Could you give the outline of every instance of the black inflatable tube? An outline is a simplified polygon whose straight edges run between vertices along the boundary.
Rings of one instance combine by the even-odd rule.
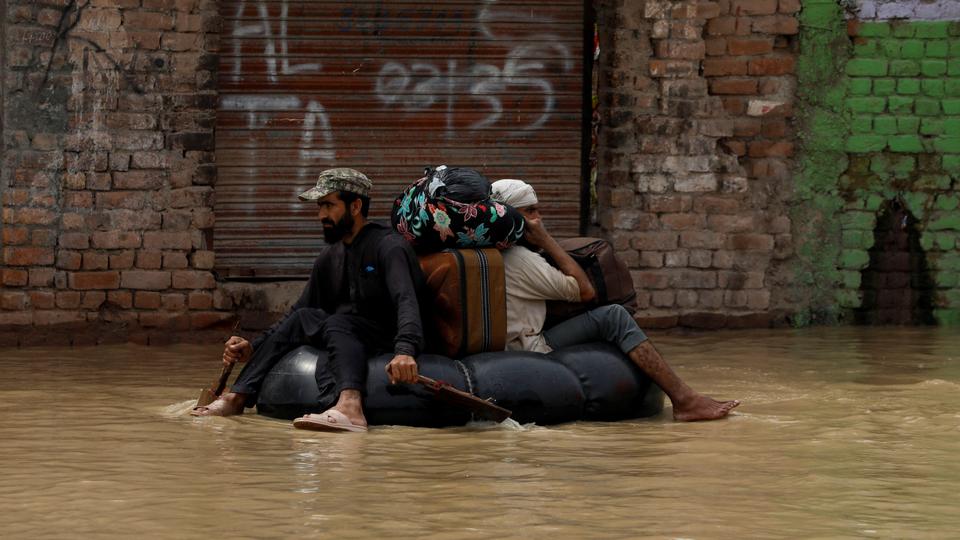
[[[457,361],[439,355],[423,354],[418,359],[420,372],[429,377],[446,382],[513,411],[513,419],[519,422],[549,425],[580,420],[607,421],[654,416],[663,410],[664,393],[619,350],[610,345],[598,343],[567,348],[547,354],[524,352],[501,352],[472,355]],[[319,384],[314,374],[319,365],[322,374],[329,373],[326,354],[310,346],[303,346],[286,355],[269,373],[258,396],[258,413],[275,418],[292,419],[307,413],[324,411],[336,402],[331,377],[322,375]],[[472,419],[469,411],[437,401],[420,385],[390,385],[384,370],[392,355],[380,355],[369,360],[369,370],[364,399],[364,410],[370,425],[402,425],[424,427],[441,427],[463,425]]]

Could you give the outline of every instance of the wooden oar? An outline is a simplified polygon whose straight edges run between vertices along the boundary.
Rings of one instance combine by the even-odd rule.
[[[440,400],[451,404],[468,408],[479,417],[497,422],[501,422],[511,416],[511,411],[468,393],[460,390],[445,382],[435,380],[418,374],[418,382],[429,390]]]
[[[201,392],[197,402],[196,407],[204,407],[212,403],[220,396],[224,389],[234,364],[231,363],[224,366],[221,371],[219,378],[210,388],[204,388]]]

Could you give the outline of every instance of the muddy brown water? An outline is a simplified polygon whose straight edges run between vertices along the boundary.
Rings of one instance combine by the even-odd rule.
[[[363,435],[334,435],[294,430],[289,423],[256,416],[196,419],[185,415],[201,388],[217,376],[220,345],[153,347],[127,346],[7,349],[0,352],[0,538],[434,538],[438,539],[559,538],[958,538],[960,530],[960,332],[951,329],[831,328],[658,336],[656,341],[668,359],[692,386],[719,397],[745,400],[734,416],[718,423],[674,424],[668,417],[612,423],[575,423],[559,426],[479,425],[439,430],[380,426]]]

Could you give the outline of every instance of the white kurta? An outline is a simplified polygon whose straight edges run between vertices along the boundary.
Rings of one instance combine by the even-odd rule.
[[[575,278],[564,274],[550,264],[540,255],[522,246],[514,246],[502,252],[505,269],[506,307],[507,325],[506,350],[522,350],[538,352],[550,352],[550,348],[546,343],[542,335],[546,314],[546,300],[561,300],[575,302],[580,301],[580,290]]]

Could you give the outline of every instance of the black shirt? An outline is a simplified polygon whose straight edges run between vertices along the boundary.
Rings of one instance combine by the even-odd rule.
[[[370,222],[365,225],[349,245],[339,242],[324,247],[315,261],[309,280],[300,297],[283,319],[251,343],[254,348],[273,333],[278,326],[295,311],[302,308],[322,309],[330,314],[341,313],[358,315],[376,322],[393,335],[394,353],[415,356],[424,348],[424,335],[419,308],[418,294],[423,290],[424,280],[416,255],[410,245],[399,235],[386,226]]]

